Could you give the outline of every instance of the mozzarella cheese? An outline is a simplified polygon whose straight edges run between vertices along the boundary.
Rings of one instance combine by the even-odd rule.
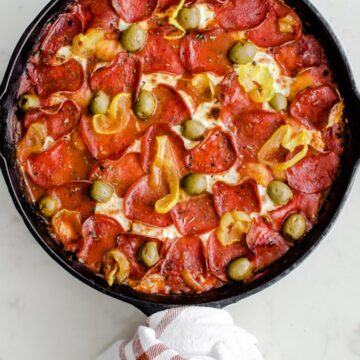
[[[200,18],[199,25],[199,29],[206,29],[211,21],[213,21],[216,15],[214,11],[209,5],[205,4],[197,4],[193,7],[195,7],[199,10]]]

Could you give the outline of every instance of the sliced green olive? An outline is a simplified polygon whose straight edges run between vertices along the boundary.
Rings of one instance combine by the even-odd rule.
[[[158,262],[160,257],[159,255],[158,248],[156,242],[149,242],[144,245],[140,251],[140,255],[141,259],[148,267],[152,267],[153,266]]]
[[[228,267],[228,275],[232,280],[237,281],[242,281],[249,277],[251,274],[253,269],[253,265],[252,264],[247,258],[243,257],[232,261]]]
[[[271,107],[276,110],[279,111],[285,110],[287,108],[288,104],[287,98],[283,95],[279,93],[276,93],[273,97],[270,102]]]
[[[150,117],[155,113],[157,104],[157,101],[155,97],[151,92],[144,90],[142,90],[139,95],[134,107],[134,111],[137,117],[144,120]]]
[[[112,186],[106,182],[102,180],[97,180],[91,185],[90,190],[90,197],[97,202],[101,203],[105,203],[109,201],[111,198],[114,192],[114,190]]]
[[[141,50],[145,44],[147,36],[147,32],[144,28],[137,24],[133,24],[127,29],[123,32],[121,39],[121,44],[124,49],[130,52],[135,52]]]
[[[34,95],[30,94],[25,94],[21,96],[20,97],[18,101],[18,105],[21,110],[25,112],[31,109],[35,109],[40,107],[40,101],[38,97]]]
[[[293,240],[297,240],[301,238],[305,233],[306,229],[306,220],[304,216],[300,214],[293,214],[289,216],[285,222],[283,229],[283,234],[287,237]]]
[[[57,199],[53,197],[49,196],[44,196],[46,197],[41,198],[38,204],[38,208],[40,212],[44,217],[49,218],[53,216],[59,209],[59,203]]]
[[[105,93],[101,91],[99,91],[92,99],[90,103],[89,108],[90,112],[94,115],[99,114],[106,114],[109,108],[110,104],[110,97]]]
[[[206,191],[207,187],[207,181],[205,176],[200,174],[189,174],[183,179],[182,184],[183,188],[187,194],[192,195],[199,195]]]
[[[182,124],[182,135],[186,138],[190,140],[196,141],[202,139],[206,130],[204,126],[203,126],[201,122],[194,120],[189,120]]]
[[[200,23],[200,13],[198,8],[194,7],[190,7],[188,8],[184,8],[179,12],[178,19],[179,24],[186,30],[194,29],[198,27]]]
[[[270,198],[274,203],[278,205],[282,205],[286,204],[289,200],[291,200],[293,196],[293,192],[292,191],[288,185],[278,180],[274,180],[268,185],[267,189],[267,193]]]
[[[236,64],[246,64],[254,60],[255,57],[257,53],[257,46],[249,42],[245,42],[244,44],[237,42],[230,50],[228,56],[231,62],[235,63]]]

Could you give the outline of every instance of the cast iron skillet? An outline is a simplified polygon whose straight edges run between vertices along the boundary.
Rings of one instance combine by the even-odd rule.
[[[161,296],[141,294],[125,286],[116,286],[109,288],[104,280],[91,273],[73,257],[66,254],[56,242],[48,234],[46,224],[36,213],[35,208],[28,203],[24,197],[22,180],[16,165],[15,143],[16,139],[16,120],[13,115],[19,83],[25,65],[35,43],[45,24],[56,14],[63,11],[69,1],[59,0],[52,0],[41,12],[33,22],[26,30],[16,47],[13,54],[0,89],[0,165],[10,193],[17,209],[31,233],[48,254],[64,268],[80,280],[101,292],[134,305],[148,315],[161,310],[181,305],[211,306],[220,308],[260,291],[273,284],[286,275],[305,259],[325,236],[334,222],[348,195],[355,171],[360,159],[360,96],[356,89],[349,65],[340,44],[328,24],[317,10],[311,5],[309,0],[286,0],[288,4],[296,9],[303,21],[305,29],[311,31],[322,43],[326,51],[338,84],[345,101],[346,111],[346,116],[349,122],[349,134],[346,151],[342,161],[342,167],[340,175],[333,187],[330,195],[322,210],[317,224],[303,241],[291,249],[287,254],[271,267],[264,276],[247,285],[239,284],[232,284],[203,294],[190,296]]]

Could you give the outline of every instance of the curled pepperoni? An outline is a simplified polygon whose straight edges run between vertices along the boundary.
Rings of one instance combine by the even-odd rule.
[[[147,19],[153,14],[156,9],[158,4],[158,0],[112,0],[112,4],[115,10],[123,20],[124,20],[128,23],[132,23],[142,21]]]
[[[192,32],[188,34],[183,38],[180,49],[180,58],[185,68],[192,73],[213,72],[219,75],[224,75],[231,69],[227,54],[234,42],[233,37],[228,33],[220,29],[219,29],[201,33]]]
[[[192,236],[193,237],[186,237],[178,239],[170,246],[160,270],[160,274],[164,277],[166,284],[171,287],[172,292],[176,293],[185,292],[192,292],[193,290],[185,282],[182,273],[186,270],[190,272],[194,280],[200,283],[202,278],[206,275],[206,264],[204,254],[203,246],[200,238]]]
[[[254,110],[239,115],[234,118],[232,122],[234,129],[234,134],[236,138],[236,142],[239,153],[243,155],[247,159],[255,159],[259,150],[263,145],[283,123],[282,114],[260,110]]]
[[[111,4],[111,0],[79,0],[83,12],[85,16],[87,29],[95,28],[106,29],[116,29],[118,22],[119,18]]]
[[[166,186],[162,186],[158,189],[152,189],[149,183],[149,176],[144,176],[132,185],[125,195],[124,202],[124,208],[125,216],[131,220],[137,220],[149,225],[160,227],[166,227],[172,224],[172,220],[170,214],[158,214],[155,210],[155,203],[160,199],[169,193]]]
[[[87,181],[74,181],[76,182],[71,182],[62,186],[54,187],[48,191],[48,195],[49,195],[55,198],[59,201],[59,208],[68,210],[73,211],[77,211],[81,214],[81,218],[84,220],[94,213],[96,205],[96,202],[92,200],[89,196],[89,188],[91,183]]]
[[[42,59],[46,61],[50,60],[57,52],[61,47],[70,45],[72,42],[72,40],[77,34],[82,32],[83,27],[82,22],[78,15],[74,13],[69,13],[67,14],[63,14],[58,17],[53,24],[50,25],[46,32],[45,38],[43,40],[41,44],[40,49],[42,55]]]
[[[187,105],[184,100],[181,96],[173,87],[163,84],[159,84],[153,91],[153,93],[156,97],[157,101],[157,108],[154,115],[147,121],[152,124],[159,123],[164,123],[172,126],[181,124],[185,121],[191,118],[191,113]]]
[[[120,93],[137,93],[142,73],[142,66],[138,58],[130,54],[121,51],[109,66],[103,67],[95,71],[92,75],[90,80],[91,84],[91,88],[95,91],[103,91],[112,97]]]
[[[262,218],[258,218],[254,220],[248,233],[246,239],[247,244],[250,250],[254,253],[255,257],[253,261],[256,270],[259,271],[267,267],[273,263],[281,257],[288,251],[289,247],[284,238],[277,232],[272,229],[266,224]]]
[[[213,200],[211,195],[202,195],[200,196],[192,197],[178,204],[171,212],[172,218],[176,227],[182,235],[186,236],[203,234],[217,227],[219,218],[216,213]]]
[[[230,72],[224,79],[217,87],[217,98],[228,111],[235,114],[239,114],[245,111],[248,111],[256,107],[256,105],[250,98],[246,92],[240,84],[238,80],[238,76],[236,72]]]
[[[270,11],[263,23],[256,28],[248,32],[247,37],[257,45],[260,47],[276,47],[297,39],[301,36],[301,30],[302,28],[300,19],[292,9],[279,0],[270,0]],[[290,15],[296,23],[293,27],[293,32],[281,32],[280,29],[279,20],[284,18]]]
[[[218,182],[214,184],[212,191],[214,199],[215,206],[218,214],[221,216],[226,212],[235,210],[242,211],[248,213],[256,212],[260,212],[261,208],[261,205],[256,181],[252,179],[247,179],[240,184],[235,186],[227,184],[223,182]]]
[[[119,197],[123,197],[123,196],[133,183],[145,174],[141,166],[140,158],[140,154],[136,153],[130,153],[123,155],[119,160],[109,160],[109,159],[101,161],[91,170],[90,180],[103,179],[112,184],[115,188],[116,192]]]
[[[139,131],[137,125],[137,120],[132,116],[129,123],[126,128],[117,134],[109,135],[100,134],[95,131],[92,122],[92,118],[86,115],[83,115],[80,122],[80,128],[82,137],[90,152],[93,157],[100,160],[120,154],[130,145],[134,142],[139,134]]]
[[[179,48],[178,41],[171,41],[164,38],[164,31],[160,28],[150,29],[144,48],[139,52],[139,56],[143,58],[144,66],[144,73],[164,72],[177,75],[182,75],[184,71],[184,68],[180,60]]]
[[[342,155],[344,151],[344,132],[343,125],[341,124],[335,124],[334,126],[328,127],[323,135],[323,139],[325,143],[326,147],[327,150],[335,153],[339,155]]]
[[[59,186],[71,181],[78,180],[87,179],[92,162],[89,155],[81,149],[76,148],[69,140],[60,140],[47,150],[39,153],[34,153],[30,155],[26,163],[26,170],[32,181],[36,184],[44,188],[48,189],[55,186]]]
[[[291,104],[290,111],[291,116],[299,120],[304,125],[310,128],[314,127],[320,130],[324,128],[328,123],[329,115],[334,105],[340,101],[339,95],[332,86],[322,85],[303,90],[297,96]]]
[[[38,94],[41,96],[48,96],[56,92],[74,92],[80,89],[84,82],[84,73],[81,64],[75,60],[70,60],[61,65],[51,66],[42,64],[35,66],[31,66],[29,69],[29,74],[36,89]]]
[[[209,132],[203,141],[198,145],[192,149],[187,151],[185,158],[186,165],[191,171],[200,173],[209,174],[221,173],[231,168],[234,164],[236,160],[236,154],[230,139],[226,133],[222,132],[218,127]]]
[[[309,35],[303,35],[300,39],[296,41],[278,48],[275,48],[273,52],[274,52],[275,58],[280,65],[286,75],[292,76],[296,75],[297,72],[303,68],[307,68],[321,65],[325,61],[325,57],[323,49],[317,40],[313,36]]]
[[[227,268],[231,261],[237,258],[247,255],[249,251],[244,241],[239,241],[229,245],[225,246],[220,243],[217,238],[214,232],[209,238],[207,244],[208,262],[210,270],[217,278],[224,282],[228,282],[229,280],[227,273]]]
[[[24,124],[27,129],[31,124],[38,122],[43,122],[46,124],[47,134],[53,138],[57,139],[68,133],[73,130],[80,120],[81,112],[80,108],[73,101],[67,100],[59,105],[54,107],[31,111],[28,111],[25,116]]]
[[[263,22],[267,15],[269,8],[268,4],[266,0],[231,0],[224,5],[217,7],[217,18],[220,24],[224,29],[229,30],[246,30],[251,29],[259,25]]]
[[[340,156],[333,152],[322,154],[317,154],[313,151],[309,151],[307,156],[292,167],[286,171],[288,182],[291,187],[299,191],[306,193],[316,193],[328,189],[332,184],[336,177],[340,164]]]
[[[172,150],[176,160],[178,171],[181,176],[185,175],[187,171],[185,163],[185,149],[184,144],[181,138],[175,133],[171,129],[168,125],[164,124],[157,124],[159,125],[154,125],[148,128],[142,139],[141,146],[141,160],[142,166],[145,172],[149,172],[157,150],[156,137],[159,136],[166,135],[170,142]]]
[[[287,217],[294,213],[301,212],[310,222],[314,223],[316,219],[320,206],[321,194],[307,194],[296,191],[294,191],[294,196],[292,200],[286,205],[271,211],[270,213],[276,227],[279,231]]]
[[[95,272],[99,272],[101,268],[102,259],[105,253],[115,247],[117,242],[117,237],[123,233],[123,230],[120,224],[112,218],[105,216],[106,215],[95,214],[87,219],[82,226],[82,234],[83,240],[79,251],[77,254],[78,258],[88,267]]]

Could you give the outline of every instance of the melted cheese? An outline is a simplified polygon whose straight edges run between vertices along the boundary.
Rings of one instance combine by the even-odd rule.
[[[200,18],[199,25],[199,29],[206,29],[210,23],[214,20],[216,15],[214,11],[209,5],[205,4],[197,4],[193,6],[199,10]]]
[[[212,193],[212,189],[215,183],[220,181],[230,185],[238,185],[241,179],[240,175],[237,171],[235,166],[234,166],[224,174],[205,175],[205,176],[207,180],[207,191],[211,193]]]

